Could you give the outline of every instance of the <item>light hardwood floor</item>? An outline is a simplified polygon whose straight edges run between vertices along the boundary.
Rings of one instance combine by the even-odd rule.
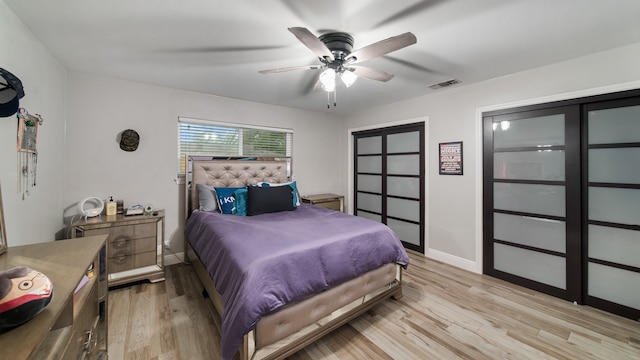
[[[404,275],[404,298],[385,301],[353,321],[290,357],[297,360],[318,359],[615,359],[640,359],[640,322],[619,317],[592,308],[580,306],[489,277],[468,272],[410,253],[411,263]],[[166,281],[154,284],[146,283],[110,290],[109,295],[109,359],[218,359],[219,348],[218,317],[212,314],[212,305],[201,296],[201,286],[190,265],[179,264],[166,267]]]

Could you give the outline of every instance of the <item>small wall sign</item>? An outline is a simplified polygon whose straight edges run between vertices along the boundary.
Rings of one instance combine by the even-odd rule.
[[[457,142],[439,143],[439,175],[463,175],[463,154],[462,141]]]

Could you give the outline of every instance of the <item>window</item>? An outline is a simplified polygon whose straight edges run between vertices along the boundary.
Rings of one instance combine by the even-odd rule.
[[[292,146],[293,130],[252,126],[239,127],[235,125],[183,118],[179,118],[178,128],[179,134],[178,154],[179,174],[185,174],[185,163],[186,155],[202,155],[226,157],[269,157],[292,158]]]

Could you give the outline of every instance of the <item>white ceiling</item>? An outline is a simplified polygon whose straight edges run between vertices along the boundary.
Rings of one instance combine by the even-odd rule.
[[[640,42],[640,0],[298,0],[93,0],[3,0],[68,70],[100,75],[233,98],[291,107],[343,114],[434,92],[427,86],[454,78],[468,84],[633,43]],[[274,74],[258,74],[259,70],[290,66],[319,64],[317,57],[291,34],[286,28],[304,26],[317,35],[329,29],[350,32],[355,38],[354,50],[386,38],[410,31],[417,36],[417,44],[361,64],[395,74],[387,84],[361,78],[350,88],[338,87],[338,107],[327,109],[327,93],[312,89],[318,75],[318,70],[305,70]]]

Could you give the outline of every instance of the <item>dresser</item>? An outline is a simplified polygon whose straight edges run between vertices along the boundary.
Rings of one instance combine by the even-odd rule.
[[[160,211],[155,215],[144,215],[128,216],[120,215],[106,216],[106,215],[74,221],[71,226],[71,238],[99,235],[107,235],[107,241],[106,250],[107,258],[108,286],[115,286],[145,279],[154,282],[165,280],[164,271],[164,212]]]
[[[53,298],[43,311],[24,324],[0,334],[0,358],[16,360],[29,359],[39,360],[70,359],[107,359],[107,286],[105,268],[103,263],[106,235],[76,239],[64,240],[31,245],[9,247],[7,253],[0,255],[0,271],[20,266],[26,266],[44,274],[50,279],[53,287]]]
[[[302,202],[342,212],[344,212],[344,196],[328,193],[323,194],[307,195],[301,197]]]

